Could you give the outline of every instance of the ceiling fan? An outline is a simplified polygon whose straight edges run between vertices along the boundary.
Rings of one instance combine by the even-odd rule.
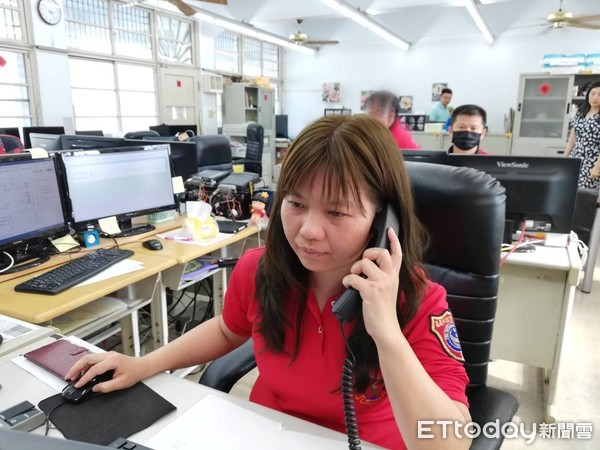
[[[582,16],[576,17],[570,12],[562,10],[562,6],[563,0],[560,0],[558,12],[556,11],[550,14],[546,18],[553,28],[561,28],[564,26],[583,28],[589,29],[600,30],[600,14],[596,15]]]
[[[298,31],[295,33],[289,35],[289,41],[297,45],[306,45],[313,46],[328,45],[337,44],[340,42],[336,40],[313,40],[309,39],[308,35],[300,31],[300,26],[304,19],[296,19],[298,26]]]
[[[193,8],[189,5],[183,0],[166,0],[175,6],[184,14],[188,16],[192,16],[198,12],[198,11]],[[209,3],[227,5],[227,0],[198,0],[203,1]]]

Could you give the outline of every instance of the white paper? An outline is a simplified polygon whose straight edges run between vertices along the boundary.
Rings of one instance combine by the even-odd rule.
[[[104,218],[98,220],[99,228],[105,233],[110,234],[108,235],[117,234],[121,232],[120,228],[119,228],[117,220],[115,216]]]
[[[48,158],[48,153],[45,149],[38,147],[34,147],[36,148],[31,148],[26,150],[31,154],[32,159],[41,159]]]
[[[184,182],[181,176],[177,176],[172,178],[173,193],[176,194],[184,193],[185,189]]]
[[[58,392],[61,392],[68,383],[40,366],[28,360],[23,356],[18,356],[11,361],[28,372]],[[85,348],[94,353],[100,353],[105,351],[79,338],[70,335],[69,337],[62,338],[69,341],[74,344]]]
[[[233,449],[256,450],[277,450],[338,449],[344,446],[343,442],[305,433],[285,430],[281,423],[269,419],[217,396],[208,395],[148,440],[143,445],[162,450],[196,450],[200,447],[213,450],[228,450]]]
[[[2,334],[3,342],[6,343],[14,339],[27,334],[40,328],[39,326],[23,321],[7,316],[0,314],[0,334]]]
[[[125,259],[109,267],[103,271],[96,275],[80,283],[75,286],[76,287],[82,286],[101,281],[132,272],[143,269],[143,263],[129,259]]]

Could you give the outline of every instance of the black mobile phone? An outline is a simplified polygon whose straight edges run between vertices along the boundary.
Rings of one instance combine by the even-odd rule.
[[[392,227],[397,234],[399,230],[399,220],[392,206],[388,204],[381,211],[377,213],[373,221],[372,230],[373,235],[367,247],[387,248],[389,251],[390,245],[387,235],[387,229]],[[335,317],[346,322],[350,322],[356,318],[361,309],[361,304],[362,300],[358,291],[351,287],[344,292],[332,306],[332,311]]]

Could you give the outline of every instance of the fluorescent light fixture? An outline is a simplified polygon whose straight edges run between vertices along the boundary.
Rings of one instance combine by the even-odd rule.
[[[493,44],[494,38],[475,4],[474,0],[463,0],[466,8],[488,44]]]
[[[409,49],[410,43],[383,27],[364,13],[354,8],[341,0],[321,0],[323,3],[366,28],[395,45],[405,50]]]
[[[295,51],[310,55],[315,55],[315,50],[314,49],[298,45],[287,40],[287,39],[265,31],[257,29],[249,25],[232,20],[225,17],[202,10],[199,10],[193,17],[197,18],[197,19],[223,28],[247,36],[285,47]]]

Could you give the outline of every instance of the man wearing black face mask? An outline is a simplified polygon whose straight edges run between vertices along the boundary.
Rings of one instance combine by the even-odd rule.
[[[476,105],[462,105],[454,109],[451,118],[451,123],[449,129],[449,134],[452,140],[452,145],[447,152],[451,153],[462,154],[477,154],[485,155],[489,154],[480,148],[480,142],[486,134],[486,113],[484,109]]]

